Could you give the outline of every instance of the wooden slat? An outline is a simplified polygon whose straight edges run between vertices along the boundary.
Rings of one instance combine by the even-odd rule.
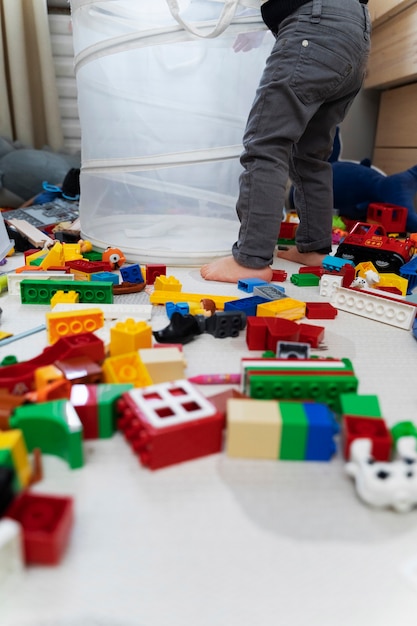
[[[388,175],[404,171],[417,164],[417,148],[375,148],[372,161],[372,164],[379,168]]]
[[[390,90],[384,91],[381,96],[375,143],[376,147],[388,147],[413,148],[417,146],[417,83]]]
[[[367,77],[365,83],[366,88],[386,88],[411,82],[417,79],[417,2],[413,2],[410,7],[396,15],[373,30],[371,55],[369,60]]]
[[[376,27],[384,21],[415,3],[417,0],[370,0],[368,5],[373,25]]]

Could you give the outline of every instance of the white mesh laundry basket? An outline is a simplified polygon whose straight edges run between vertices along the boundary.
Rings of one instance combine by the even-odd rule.
[[[82,134],[82,155],[80,211],[82,235],[98,248],[117,245],[134,263],[157,262],[181,265],[194,265],[228,253],[237,235],[235,204],[241,167],[239,161],[243,131],[265,61],[273,42],[272,36],[266,32],[258,9],[248,8],[251,0],[71,0],[79,111]],[[248,35],[257,45],[247,52],[236,52],[233,47],[236,38]]]

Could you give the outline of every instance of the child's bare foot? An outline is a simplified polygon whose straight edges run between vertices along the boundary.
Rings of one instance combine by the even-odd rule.
[[[248,278],[258,278],[269,282],[272,278],[272,270],[269,266],[259,269],[248,268],[240,265],[236,262],[233,256],[221,258],[207,264],[202,267],[200,272],[202,277],[206,280],[213,281],[236,283],[240,280]]]
[[[299,252],[294,245],[286,250],[278,250],[277,256],[288,261],[295,262],[307,266],[321,266],[322,262],[326,255],[318,252]]]

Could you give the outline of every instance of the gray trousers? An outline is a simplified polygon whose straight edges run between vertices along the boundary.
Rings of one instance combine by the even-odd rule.
[[[233,247],[233,256],[239,264],[251,268],[261,268],[271,264],[281,223],[287,182],[290,176],[295,189],[294,200],[300,221],[296,234],[296,246],[300,252],[321,251],[330,250],[333,212],[333,188],[331,164],[327,160],[331,154],[336,127],[344,118],[363,82],[369,53],[371,25],[367,6],[360,4],[358,0],[312,0],[298,9],[281,23],[274,45],[265,67],[248,120],[243,140],[244,150],[240,160],[244,169],[240,177],[240,190],[236,208],[241,223],[238,240]]]

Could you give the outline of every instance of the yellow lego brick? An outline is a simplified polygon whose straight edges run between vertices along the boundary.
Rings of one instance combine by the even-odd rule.
[[[56,381],[64,378],[62,371],[52,364],[37,368],[34,373],[34,384],[36,389],[39,389],[47,385]]]
[[[152,344],[152,328],[146,321],[136,321],[131,318],[116,323],[110,330],[110,344],[109,349],[111,357],[136,351],[141,348],[151,348]]]
[[[52,308],[59,303],[68,303],[73,304],[79,302],[79,295],[76,291],[72,291],[64,292],[63,290],[59,290],[51,297],[51,308]]]
[[[104,382],[109,384],[114,383],[129,383],[136,387],[142,387],[152,385],[152,380],[147,369],[141,359],[138,352],[132,352],[126,354],[109,357],[103,362],[103,374]]]
[[[44,269],[48,269],[48,267],[55,266],[64,266],[63,245],[61,242],[56,242],[52,248],[49,251],[42,262],[40,266]]]
[[[185,377],[186,360],[182,351],[176,347],[164,347],[160,348],[154,348],[140,349],[139,354],[142,361],[146,367],[154,384],[184,379]]]
[[[75,335],[88,332],[93,332],[104,325],[104,315],[102,310],[98,308],[87,309],[65,312],[52,312],[46,314],[46,327],[49,344],[52,344],[62,337],[70,335]]]
[[[168,302],[172,302],[175,304],[185,302],[191,303],[195,302],[200,303],[202,299],[211,299],[215,304],[217,310],[223,310],[226,302],[237,300],[237,297],[227,296],[219,296],[213,295],[197,294],[178,292],[156,290],[151,293],[150,298],[151,304],[155,304],[163,305]]]
[[[381,287],[395,287],[400,291],[402,296],[404,296],[407,294],[408,284],[408,279],[405,278],[393,273],[380,273],[379,276],[379,282],[374,285],[375,289],[379,289]],[[389,295],[389,293],[386,294]]]
[[[18,478],[21,487],[24,488],[28,486],[32,475],[32,470],[29,461],[28,453],[22,430],[16,429],[5,431],[0,431],[0,450],[10,450],[13,461],[14,468]]]
[[[12,336],[12,333],[3,331],[0,331],[0,340],[3,339],[7,338]]]
[[[296,320],[305,317],[306,303],[290,298],[284,298],[281,300],[277,300],[261,304],[257,306],[257,316],[262,317],[278,317],[291,320]]]
[[[278,402],[271,400],[256,400],[232,398],[227,401],[226,452],[230,457],[235,457],[278,460],[281,443],[282,427],[282,420]]]
[[[72,244],[68,243],[63,243],[63,255],[64,261],[79,260],[83,258],[81,251],[81,247],[80,243],[76,243]]]
[[[46,256],[47,252],[43,249],[38,251],[37,251],[28,255],[25,257],[25,261],[26,265],[30,265],[32,261],[33,261],[37,260]]]
[[[160,275],[155,278],[154,285],[155,290],[171,291],[178,292],[182,290],[182,285],[176,277],[172,276]]]

